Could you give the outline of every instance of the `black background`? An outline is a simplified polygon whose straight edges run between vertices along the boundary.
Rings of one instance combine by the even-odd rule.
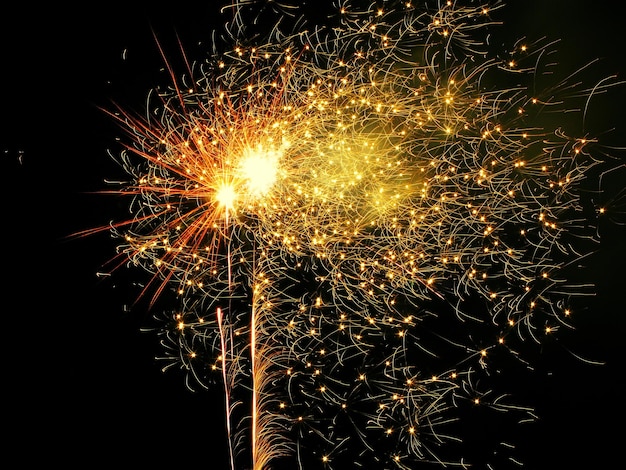
[[[174,56],[178,34],[189,54],[207,52],[211,25],[219,19],[219,8],[200,2],[156,7],[150,2],[107,2],[81,7],[48,3],[36,8],[26,3],[14,4],[10,13],[4,10],[1,21],[1,106],[2,256],[3,409],[4,447],[18,458],[13,468],[33,468],[53,463],[70,468],[90,468],[97,463],[138,463],[143,467],[172,459],[180,467],[199,464],[204,468],[226,469],[221,393],[190,393],[179,373],[163,373],[154,357],[160,353],[155,338],[139,331],[150,315],[143,308],[125,309],[133,293],[131,273],[101,279],[95,275],[115,251],[115,243],[106,232],[79,239],[66,239],[69,234],[103,225],[125,213],[125,201],[92,193],[105,188],[104,179],[119,176],[121,171],[106,154],[121,131],[99,108],[109,106],[112,99],[139,110],[150,87],[167,82],[152,31]],[[626,331],[624,299],[625,229],[618,227],[606,231],[598,252],[588,261],[598,288],[590,308],[576,317],[576,331],[566,337],[571,349],[606,364],[589,367],[560,350],[540,356],[543,369],[551,371],[539,388],[523,391],[536,406],[540,422],[521,431],[520,452],[528,468],[609,468],[622,459],[624,411],[624,335]],[[593,1],[516,1],[502,11],[507,35],[561,39],[559,61],[564,75],[594,58],[602,59],[591,71],[599,78],[614,73],[624,79],[623,53],[626,42],[620,13]],[[624,115],[626,87],[622,86],[591,109],[590,118],[597,129],[617,128],[608,141],[626,143],[626,126]]]

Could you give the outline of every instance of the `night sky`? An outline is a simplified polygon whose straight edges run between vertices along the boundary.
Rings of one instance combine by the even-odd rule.
[[[108,279],[95,275],[115,252],[116,241],[105,232],[78,239],[66,238],[73,233],[97,227],[127,215],[126,200],[94,193],[107,188],[104,180],[123,176],[106,151],[115,148],[120,129],[100,108],[109,108],[112,100],[140,110],[149,89],[168,80],[151,31],[175,55],[177,34],[191,56],[209,50],[210,28],[219,8],[181,3],[167,10],[142,1],[129,8],[121,2],[91,3],[88,10],[48,2],[34,11],[29,3],[15,3],[12,12],[2,14],[2,42],[0,159],[3,197],[3,364],[5,448],[20,462],[11,468],[28,468],[53,463],[70,468],[91,468],[92,462],[149,464],[174,458],[179,468],[198,464],[216,470],[226,469],[221,391],[193,393],[186,389],[182,375],[173,370],[163,374],[155,357],[161,354],[155,336],[139,331],[150,322],[150,314],[143,305],[127,308],[136,293],[137,272],[120,271]],[[528,469],[566,468],[577,463],[593,468],[608,468],[623,455],[626,327],[624,300],[625,227],[606,228],[598,252],[587,261],[597,283],[596,296],[575,319],[576,331],[564,334],[563,344],[577,354],[606,364],[602,366],[586,365],[560,347],[547,347],[537,353],[542,379],[520,390],[523,399],[534,405],[540,420],[520,429],[518,444]],[[623,16],[596,1],[534,0],[510,5],[503,10],[508,35],[561,39],[559,59],[564,75],[592,59],[601,59],[590,71],[597,79],[614,73],[625,79]],[[593,129],[616,129],[607,138],[610,143],[626,145],[626,85],[595,101],[588,118]]]

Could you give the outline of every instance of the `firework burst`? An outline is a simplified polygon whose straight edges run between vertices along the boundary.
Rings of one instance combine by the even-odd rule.
[[[181,303],[158,316],[169,367],[182,367],[201,387],[220,382],[224,392],[231,468],[266,469],[288,461],[292,468],[340,468],[345,464],[370,468],[414,468],[418,463],[464,464],[463,447],[455,430],[459,420],[507,410],[513,421],[533,418],[531,410],[510,400],[499,371],[529,367],[518,350],[527,341],[539,343],[570,322],[573,299],[590,292],[590,286],[570,282],[567,268],[591,251],[596,239],[596,218],[610,208],[597,207],[585,193],[587,180],[612,168],[595,135],[567,133],[545,117],[567,111],[615,84],[604,80],[588,90],[567,80],[538,91],[534,85],[550,67],[548,59],[554,44],[520,42],[505,51],[491,50],[483,38],[495,26],[500,4],[473,6],[452,2],[422,6],[405,2],[357,5],[341,1],[323,25],[310,24],[300,8],[275,2],[238,1],[223,10],[230,18],[208,59],[193,64],[181,80],[172,71],[172,87],[153,91],[146,114],[136,116],[120,108],[111,113],[129,130],[128,146],[118,159],[132,179],[116,193],[132,195],[132,219],[115,225],[113,233],[120,238],[119,255],[153,274],[152,299],[171,288]],[[266,18],[283,20],[260,34]]]

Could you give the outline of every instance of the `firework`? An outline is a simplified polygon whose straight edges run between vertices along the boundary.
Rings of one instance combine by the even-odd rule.
[[[200,387],[223,387],[231,468],[319,467],[414,468],[417,463],[465,464],[464,448],[456,431],[459,420],[506,411],[512,422],[533,418],[532,410],[510,400],[500,371],[527,368],[521,344],[539,342],[569,325],[574,298],[591,292],[590,286],[569,281],[568,268],[594,249],[597,217],[606,211],[586,195],[588,179],[608,172],[602,145],[594,135],[570,134],[548,117],[573,109],[615,84],[604,80],[588,88],[572,85],[572,77],[538,91],[535,85],[550,68],[551,43],[517,43],[501,51],[487,48],[486,33],[496,27],[499,5],[464,6],[453,2],[421,6],[405,2],[356,5],[340,1],[324,24],[306,23],[306,10],[275,2],[237,1],[223,9],[229,19],[209,58],[191,65],[182,79],[172,72],[172,87],[153,90],[145,117],[119,109],[112,113],[129,131],[128,146],[118,159],[131,178],[118,192],[132,196],[132,219],[115,225],[120,257],[153,274],[145,293],[155,300],[165,291],[175,291],[180,302],[158,316],[169,367],[182,367]],[[265,19],[281,19],[277,26],[263,32]]]

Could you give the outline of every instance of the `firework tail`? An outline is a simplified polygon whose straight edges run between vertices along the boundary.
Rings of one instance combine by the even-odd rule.
[[[283,345],[272,340],[272,333],[274,328],[270,320],[272,315],[276,313],[274,309],[275,305],[270,297],[271,282],[255,261],[253,270],[257,271],[253,277],[256,281],[252,289],[252,302],[250,324],[250,342],[252,402],[251,407],[251,432],[252,466],[253,470],[266,470],[272,462],[291,453],[291,446],[284,436],[284,430],[281,424],[285,417],[271,410],[279,407],[271,388],[280,376],[281,369],[279,365],[283,357]]]

